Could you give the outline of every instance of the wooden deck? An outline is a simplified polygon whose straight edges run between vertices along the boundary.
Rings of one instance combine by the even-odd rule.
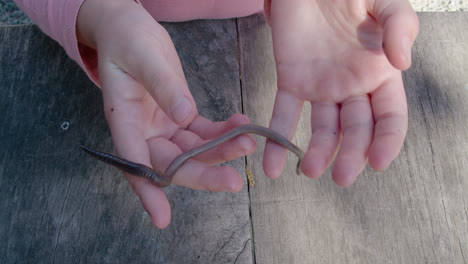
[[[259,138],[257,154],[228,163],[244,174],[246,168],[250,168],[257,184],[236,194],[199,192],[176,186],[165,189],[174,212],[170,227],[162,231],[154,228],[139,201],[120,172],[88,157],[78,149],[80,143],[112,152],[110,135],[104,120],[100,92],[88,79],[75,63],[68,59],[60,47],[33,26],[0,26],[0,176],[0,263],[360,263],[468,263],[468,26],[468,12],[450,13],[420,13],[421,33],[413,49],[413,67],[404,73],[410,116],[409,131],[402,153],[389,169],[381,173],[367,169],[350,188],[340,188],[332,182],[329,172],[317,181],[295,175],[293,155],[282,178],[273,181],[264,176],[261,166],[264,140]],[[268,125],[275,91],[275,70],[269,30],[261,15],[241,19],[165,24],[179,52],[188,82],[202,115],[214,120],[222,120],[237,112],[242,112],[250,117],[253,123]],[[307,146],[310,130],[306,108],[295,141],[304,150]]]

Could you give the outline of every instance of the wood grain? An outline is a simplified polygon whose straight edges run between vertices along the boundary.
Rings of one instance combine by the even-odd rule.
[[[403,74],[408,98],[410,122],[409,132],[401,154],[388,170],[379,174],[367,168],[354,185],[347,188],[338,188],[332,181],[328,170],[318,181],[294,175],[294,161],[292,155],[280,180],[270,180],[263,176],[261,151],[249,157],[247,163],[256,177],[256,185],[250,191],[256,263],[468,263],[468,67],[468,13],[420,13],[421,32],[413,50],[413,67]],[[276,89],[276,76],[269,29],[261,15],[238,20],[240,48],[241,74],[245,114],[251,117],[251,122],[268,125]],[[295,141],[301,148],[306,149],[310,135],[309,107],[303,113]],[[263,142],[258,148],[263,150]]]
[[[468,55],[467,13],[420,13],[421,32],[413,50],[413,67],[403,74],[408,97],[410,128],[402,153],[387,171],[378,174],[367,168],[352,187],[343,189],[333,184],[328,171],[319,181],[297,176],[294,172],[295,159],[292,155],[281,178],[273,181],[263,176],[262,157],[263,139],[259,140],[259,151],[246,160],[254,175],[257,184],[250,190],[251,220],[249,216],[249,197],[246,188],[239,194],[199,192],[172,186],[167,191],[173,210],[173,221],[168,229],[160,231],[153,228],[139,201],[119,172],[89,158],[78,150],[77,145],[83,143],[105,151],[111,151],[111,142],[102,111],[99,91],[57,45],[34,27],[0,27],[0,88],[2,92],[0,99],[0,252],[0,263],[325,263],[468,263]],[[276,77],[269,30],[261,15],[237,20],[237,31],[234,20],[202,21],[165,25],[177,47],[188,82],[202,115],[214,120],[222,120],[243,109],[254,123],[268,125],[275,93]],[[310,136],[310,108],[305,107],[295,140],[305,150]],[[243,173],[245,164],[241,159],[230,164]],[[239,69],[241,73],[242,93],[239,84]],[[240,51],[240,70],[238,66],[238,47]]]
[[[79,143],[105,151],[112,151],[110,135],[103,115],[101,94],[74,62],[69,59],[58,45],[33,26],[0,27],[0,82],[1,86],[0,109],[0,194],[0,263],[252,263],[251,232],[247,188],[237,194],[198,192],[175,186],[165,189],[174,212],[170,227],[161,231],[154,228],[139,201],[120,172],[88,157],[77,148]],[[196,99],[201,114],[213,120],[223,120],[241,110],[236,24],[234,20],[202,21],[165,25],[177,47],[189,85]],[[243,158],[229,164],[241,172],[245,166]]]

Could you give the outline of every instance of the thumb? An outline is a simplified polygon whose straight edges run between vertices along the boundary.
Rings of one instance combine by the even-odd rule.
[[[168,33],[163,27],[153,20],[150,27],[151,32],[143,31],[146,36],[140,36],[138,40],[133,42],[129,51],[131,53],[125,57],[125,70],[140,83],[141,83],[169,118],[179,125],[184,127],[191,123],[197,114],[196,104],[189,90],[177,53]]]
[[[383,28],[384,33],[383,40],[383,45],[384,51],[390,63],[396,68],[400,70],[404,70],[410,67],[411,63],[411,48],[418,33],[419,29],[419,22],[416,14],[407,0],[398,0],[394,1],[382,0],[375,0],[375,4],[371,13]]]

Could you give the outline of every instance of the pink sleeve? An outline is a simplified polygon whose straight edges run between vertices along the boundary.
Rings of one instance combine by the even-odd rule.
[[[94,49],[79,44],[77,39],[76,24],[78,12],[82,4],[85,0],[14,0],[19,7],[48,35],[55,40],[64,48],[68,55],[80,65],[94,83],[100,86],[98,70],[97,54]],[[133,0],[141,3],[154,18],[159,21],[180,21],[196,19],[237,17],[250,15],[261,11],[263,6],[263,0],[193,0]],[[265,5],[267,12],[271,0],[265,0]]]
[[[78,45],[76,30],[76,23],[78,12],[84,0],[15,0],[15,2],[41,29],[45,33],[60,44],[65,49],[66,53],[82,67],[93,81],[98,85],[98,78],[96,66],[96,55],[94,50]]]
[[[263,7],[263,0],[139,0],[145,9],[158,21],[184,21],[198,19],[218,19],[227,18],[248,16],[262,11]]]

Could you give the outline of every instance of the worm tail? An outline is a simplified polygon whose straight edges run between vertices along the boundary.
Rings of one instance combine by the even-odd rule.
[[[160,187],[167,187],[171,182],[167,180],[158,173],[154,171],[150,168],[143,164],[135,163],[118,157],[107,153],[97,151],[84,146],[80,145],[81,149],[93,157],[103,162],[113,166],[123,171],[133,175],[145,178],[151,180],[151,182]]]

